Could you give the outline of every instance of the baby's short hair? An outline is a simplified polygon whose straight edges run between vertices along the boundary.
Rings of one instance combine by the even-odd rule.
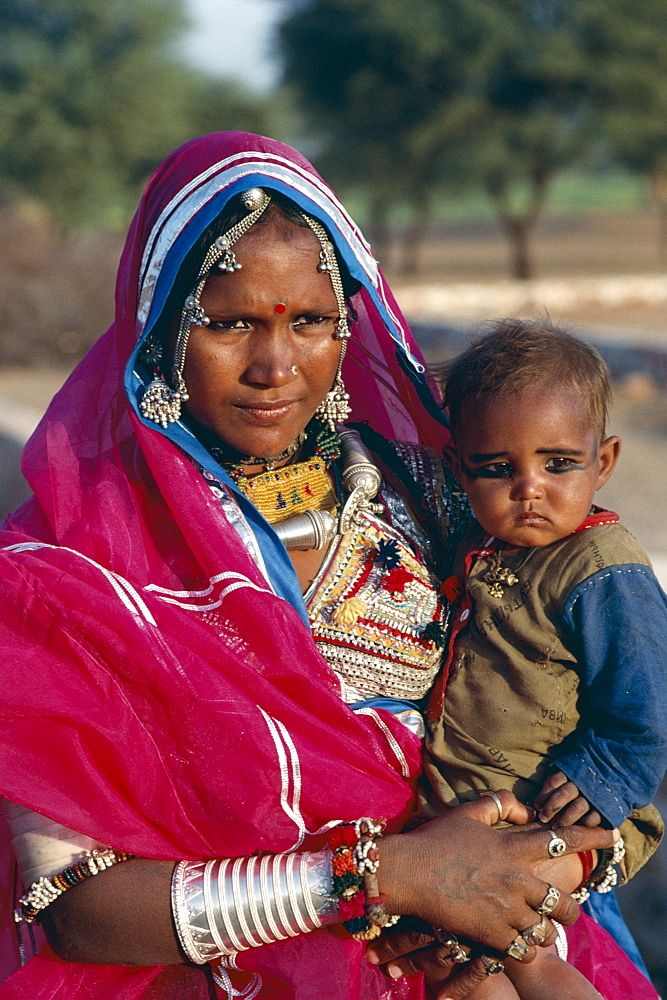
[[[458,428],[463,403],[490,394],[500,397],[514,395],[547,383],[547,387],[569,386],[579,391],[584,401],[590,423],[599,431],[600,439],[604,438],[611,391],[609,374],[606,364],[595,349],[546,319],[525,320],[508,318],[487,323],[468,349],[450,361],[434,366],[433,373],[441,388],[453,432]]]

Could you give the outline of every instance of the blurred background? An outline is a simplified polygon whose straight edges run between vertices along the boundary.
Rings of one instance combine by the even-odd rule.
[[[664,587],[667,583],[667,274],[667,4],[662,0],[304,0],[2,0],[0,12],[0,514],[9,511],[27,494],[18,463],[23,444],[69,371],[112,320],[115,272],[126,229],[144,184],[159,161],[178,144],[210,130],[235,129],[264,133],[294,145],[312,159],[364,229],[429,360],[438,360],[459,350],[470,330],[489,317],[547,313],[598,344],[613,372],[616,398],[611,429],[625,440],[622,460],[601,501],[617,510],[651,555]],[[664,848],[619,896],[659,989],[667,990],[667,854]]]

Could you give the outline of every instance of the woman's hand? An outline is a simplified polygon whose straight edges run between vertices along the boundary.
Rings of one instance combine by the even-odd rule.
[[[516,824],[529,824],[534,814],[510,793],[504,791],[497,793],[502,807],[501,816],[493,798],[485,798],[453,808],[444,815],[409,833],[384,838],[380,843],[380,889],[387,895],[387,907],[390,911],[419,917],[428,923],[503,953],[519,933],[539,921],[538,907],[546,895],[549,885],[535,874],[548,856],[550,837],[546,829],[533,826],[522,831],[514,827],[491,829],[491,824],[503,819]],[[567,845],[567,854],[611,846],[619,834],[600,828],[568,827],[557,832]],[[563,893],[552,913],[553,917],[563,924],[573,923],[578,913],[577,903]],[[401,943],[394,937],[390,955],[383,937],[368,949],[376,962],[384,963],[410,950],[400,951]],[[415,972],[417,960],[412,957],[408,973]],[[545,944],[554,940],[551,924]]]
[[[497,958],[476,953],[466,964],[458,964],[453,961],[450,948],[434,940],[431,927],[414,918],[405,918],[398,927],[388,929],[369,947],[368,958],[371,964],[385,963],[385,973],[392,978],[423,974],[426,988],[426,996],[440,1000],[461,1000],[486,982],[489,977],[488,965],[490,960],[495,962]],[[464,950],[468,953],[471,949],[463,943]]]

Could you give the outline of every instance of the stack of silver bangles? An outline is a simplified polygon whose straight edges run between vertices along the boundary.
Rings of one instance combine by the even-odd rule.
[[[331,852],[327,849],[316,853],[294,853],[245,858],[202,861],[182,861],[177,864],[172,878],[172,909],[179,940],[184,953],[192,963],[203,964],[221,957],[309,932],[338,920],[338,902],[331,898],[332,882]]]

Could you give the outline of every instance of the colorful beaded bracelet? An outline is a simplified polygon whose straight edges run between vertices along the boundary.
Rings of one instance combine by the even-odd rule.
[[[399,916],[389,916],[384,906],[384,898],[379,891],[377,876],[379,857],[376,841],[381,835],[383,827],[368,817],[364,817],[353,823],[343,824],[335,828],[329,836],[329,846],[332,852],[333,895],[338,901],[339,915],[344,927],[357,940],[369,940],[378,936],[383,928],[398,922]]]
[[[35,921],[41,911],[51,904],[57,897],[73,886],[117,863],[129,860],[133,855],[108,848],[102,851],[95,850],[87,853],[82,861],[75,863],[49,878],[42,877],[31,885],[30,889],[19,901],[20,908],[15,911],[15,919],[18,923],[21,920],[31,923]]]

